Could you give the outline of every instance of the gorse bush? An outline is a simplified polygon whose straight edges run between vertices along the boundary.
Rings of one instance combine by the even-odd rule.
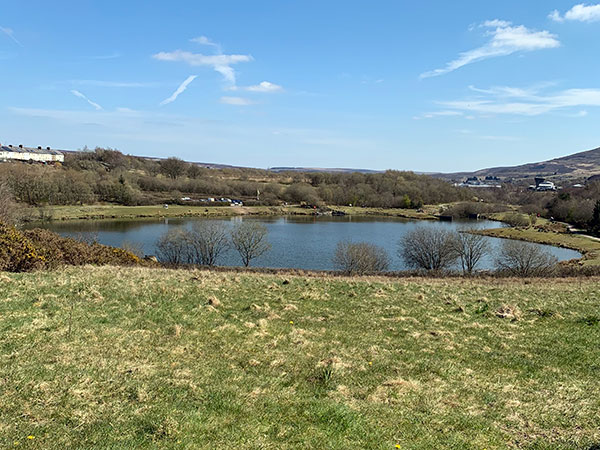
[[[38,229],[20,231],[13,227],[0,223],[0,271],[25,272],[40,269],[51,269],[63,265],[83,265],[87,264],[100,265],[149,265],[153,263],[141,259],[137,256],[122,249],[102,245],[97,243],[89,244],[69,238],[62,237],[48,230]]]
[[[26,237],[15,228],[11,226],[0,223],[0,271],[19,272],[24,272],[44,268],[46,264],[45,258],[39,254],[31,240]]]

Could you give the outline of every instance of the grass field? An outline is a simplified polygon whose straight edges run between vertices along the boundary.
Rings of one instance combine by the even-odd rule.
[[[82,267],[41,273],[0,275],[0,448],[266,448],[474,449],[523,448],[550,449],[593,449],[600,445],[600,295],[597,279],[557,280],[505,280],[345,278],[132,268]]]
[[[88,205],[72,206],[54,206],[41,208],[45,215],[49,214],[53,220],[120,219],[163,217],[216,217],[242,215],[313,215],[313,210],[294,206],[254,206],[246,207],[214,206],[203,207],[193,206],[171,205],[166,210],[163,205],[145,206],[98,205]],[[415,219],[435,219],[430,213],[406,209],[365,208],[357,207],[331,207],[334,209],[342,211],[350,215],[370,215],[391,216]],[[33,213],[33,220],[37,220],[40,213]]]

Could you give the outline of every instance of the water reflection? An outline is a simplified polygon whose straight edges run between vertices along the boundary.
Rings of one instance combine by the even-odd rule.
[[[190,227],[195,222],[201,220],[209,220],[223,223],[227,228],[240,221],[257,221],[265,225],[269,232],[268,238],[273,249],[267,254],[253,261],[253,265],[265,267],[328,270],[333,269],[331,258],[338,242],[342,240],[365,241],[384,247],[390,256],[392,270],[402,270],[407,269],[397,254],[397,243],[404,233],[419,226],[453,230],[464,227],[487,228],[497,228],[499,223],[486,220],[445,222],[429,221],[413,221],[387,217],[368,217],[346,216],[339,217],[291,216],[280,217],[274,216],[238,216],[218,219],[184,218],[87,221],[50,223],[45,227],[65,236],[75,237],[82,236],[94,236],[104,245],[121,246],[127,242],[140,246],[146,254],[156,254],[155,243],[158,237],[173,227]],[[543,246],[560,260],[567,260],[581,257],[577,251],[547,246]],[[501,243],[501,239],[489,238],[493,253],[482,261],[482,268],[491,268],[495,265],[493,254]],[[223,265],[240,265],[239,256],[231,250],[219,261]]]

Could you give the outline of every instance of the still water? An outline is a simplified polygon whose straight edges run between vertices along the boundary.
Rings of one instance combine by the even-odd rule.
[[[339,241],[364,241],[381,246],[387,250],[391,263],[390,270],[402,270],[407,269],[398,255],[398,241],[404,233],[419,226],[452,230],[468,227],[483,228],[496,228],[502,225],[497,222],[487,221],[460,221],[448,222],[426,221],[410,221],[393,218],[377,217],[321,217],[288,216],[284,217],[239,217],[216,219],[211,220],[220,222],[229,227],[242,220],[262,223],[268,230],[268,240],[273,248],[266,254],[252,262],[253,266],[276,268],[292,268],[322,270],[333,270],[332,256]],[[195,221],[210,219],[188,218],[184,219],[97,221],[87,221],[58,223],[50,223],[45,227],[64,236],[80,238],[94,238],[102,244],[119,247],[126,243],[132,243],[149,255],[156,254],[155,244],[158,238],[169,229],[176,227],[190,228]],[[543,246],[560,260],[570,260],[581,256],[578,252],[551,246]],[[481,268],[493,268],[494,256],[502,240],[488,237],[492,248],[492,254],[481,263]],[[240,258],[234,250],[231,250],[218,261],[220,265],[241,266]]]

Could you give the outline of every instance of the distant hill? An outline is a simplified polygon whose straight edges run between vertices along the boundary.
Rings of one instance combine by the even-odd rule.
[[[278,173],[281,172],[292,172],[313,173],[317,172],[328,173],[352,173],[356,172],[361,173],[379,173],[383,171],[381,171],[366,169],[339,168],[318,168],[296,167],[272,167],[267,170]]]
[[[499,167],[484,169],[472,172],[463,172],[444,174],[434,174],[434,176],[445,179],[458,180],[473,176],[482,177],[497,177],[502,180],[515,180],[529,179],[538,176],[554,179],[586,179],[592,176],[600,174],[600,147],[592,150],[577,153],[567,156],[541,162],[505,167]]]

